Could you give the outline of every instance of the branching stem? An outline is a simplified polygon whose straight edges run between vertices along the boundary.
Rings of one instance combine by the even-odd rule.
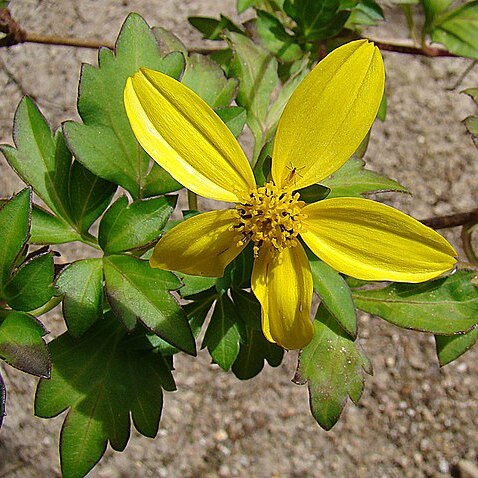
[[[64,36],[50,35],[43,35],[25,31],[11,16],[10,11],[6,8],[0,8],[0,32],[6,33],[6,37],[0,38],[0,47],[11,46],[23,43],[36,43],[60,46],[67,46],[79,48],[84,48],[97,49],[101,47],[105,47],[113,49],[114,45],[109,42]],[[375,43],[381,50],[413,55],[433,57],[456,57],[457,55],[443,49],[426,46],[422,48],[413,46],[407,46],[389,42],[375,41]],[[209,54],[219,50],[219,49],[191,48],[190,52]]]

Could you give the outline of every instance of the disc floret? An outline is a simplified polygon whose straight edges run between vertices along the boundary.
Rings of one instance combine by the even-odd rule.
[[[298,246],[297,236],[303,229],[302,221],[306,216],[301,212],[306,203],[301,201],[299,193],[276,186],[272,181],[263,186],[254,188],[249,194],[244,195],[241,202],[236,205],[237,223],[233,225],[231,229],[238,231],[237,246],[241,247],[250,241],[254,242],[254,254],[257,258],[261,246],[267,246],[274,251],[279,252],[287,248]]]

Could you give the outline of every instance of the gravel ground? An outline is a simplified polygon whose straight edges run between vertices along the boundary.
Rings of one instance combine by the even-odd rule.
[[[297,354],[289,353],[283,365],[276,369],[267,368],[259,377],[243,383],[212,365],[204,352],[196,360],[182,355],[176,362],[178,391],[166,395],[161,429],[155,441],[134,434],[126,451],[120,455],[109,451],[89,477],[355,477],[477,477],[478,411],[477,400],[478,353],[476,348],[443,370],[438,367],[432,336],[404,331],[365,315],[361,317],[360,342],[373,363],[375,374],[369,378],[359,408],[348,404],[339,423],[330,433],[320,429],[309,414],[307,389],[291,383]],[[458,90],[449,90],[468,64],[468,60],[415,58],[386,52],[385,57],[388,78],[389,110],[386,123],[376,124],[367,156],[369,167],[389,175],[408,187],[414,195],[387,195],[386,201],[419,218],[476,208],[476,183],[478,175],[478,154],[460,121],[475,110],[472,102],[459,90],[478,86],[478,66],[463,82]],[[11,6],[14,16],[28,30],[33,32],[95,38],[113,42],[128,11],[138,11],[151,24],[170,28],[189,46],[200,44],[200,36],[186,23],[188,15],[217,15],[220,11],[236,19],[234,0],[91,1],[13,0]],[[95,62],[95,51],[28,44],[0,51],[0,141],[11,142],[11,126],[16,105],[25,93],[33,97],[53,126],[76,116],[75,101],[80,62]],[[0,364],[8,389],[8,413],[0,437],[0,478],[59,477],[57,442],[62,417],[47,421],[32,417],[35,379]],[[21,183],[0,159],[0,194],[6,197],[19,190]],[[404,38],[403,19],[392,16],[392,27],[373,33],[384,38]],[[63,331],[60,317],[54,313],[47,317],[47,327],[55,333]],[[62,260],[69,261],[82,255],[82,248],[62,248]]]

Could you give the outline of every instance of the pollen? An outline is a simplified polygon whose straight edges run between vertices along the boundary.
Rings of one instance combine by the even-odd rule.
[[[249,194],[245,194],[240,203],[236,204],[237,223],[230,227],[237,232],[237,246],[242,247],[250,241],[254,242],[254,254],[257,258],[260,248],[264,246],[274,249],[278,252],[290,247],[298,246],[298,234],[303,231],[302,221],[306,216],[301,212],[306,203],[301,201],[299,193],[294,193],[288,189],[280,188],[271,182],[253,189]]]

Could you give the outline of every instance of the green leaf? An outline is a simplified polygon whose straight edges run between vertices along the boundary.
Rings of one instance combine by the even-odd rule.
[[[227,273],[229,274],[231,287],[239,289],[240,288],[251,288],[251,278],[254,260],[252,243],[249,243],[239,255],[232,262],[228,267]]]
[[[31,185],[36,193],[48,206],[55,214],[69,221],[71,216],[68,204],[68,181],[71,162],[71,155],[67,148],[60,130],[53,136],[44,117],[30,98],[24,97],[19,104],[15,115],[13,136],[16,148],[4,145],[0,148],[10,165],[26,184]]]
[[[282,361],[284,350],[275,344],[268,342],[263,335],[261,328],[261,308],[259,303],[252,293],[242,290],[233,289],[231,292],[232,297],[240,316],[245,324],[246,332],[246,337],[240,345],[239,353],[232,367],[233,372],[240,380],[246,380],[255,376],[263,369],[265,359],[272,367],[277,367]]]
[[[182,52],[184,56],[187,57],[188,53],[186,46],[182,42],[178,37],[168,30],[162,27],[152,27],[152,31],[156,39],[161,55],[164,56],[174,51]]]
[[[107,254],[133,250],[149,244],[153,244],[160,236],[163,229],[174,209],[178,196],[163,196],[136,201],[130,204],[125,196],[121,196],[108,210],[101,221],[99,231],[99,244]]]
[[[436,15],[431,26],[431,37],[434,42],[441,43],[447,47],[449,51],[457,55],[478,59],[478,0],[474,0],[466,3],[453,10],[449,10],[441,14]]]
[[[83,65],[79,89],[78,110],[84,124],[69,122],[64,124],[64,133],[69,145],[77,160],[97,176],[122,186],[132,194],[133,198],[143,197],[146,180],[150,167],[150,158],[138,144],[132,131],[123,105],[123,92],[127,78],[132,75],[141,67],[154,69],[178,78],[184,66],[184,56],[177,52],[161,57],[154,35],[145,21],[138,14],[130,14],[123,25],[116,44],[115,54],[106,48],[99,51],[99,68],[88,65]]]
[[[377,113],[377,120],[378,118],[382,122],[386,120],[388,105],[386,92],[384,92],[381,102],[379,106],[379,109]],[[370,135],[370,130],[366,137],[367,141],[367,145],[368,147],[368,142]]]
[[[330,266],[316,258],[312,253],[308,252],[309,259],[313,278],[314,288],[320,297],[323,304],[346,333],[355,339],[357,334],[357,326],[355,308],[351,291],[344,278]]]
[[[247,118],[247,113],[245,109],[241,107],[234,106],[230,107],[217,108],[215,111],[218,115],[228,127],[235,137],[238,137],[242,132],[244,128]]]
[[[309,204],[325,199],[329,195],[331,190],[327,187],[319,184],[315,184],[299,190],[301,200]]]
[[[71,154],[67,148],[61,130],[53,136],[45,119],[31,99],[25,97],[20,103],[15,116],[14,141],[17,147],[3,146],[2,150],[11,166],[26,183],[31,185],[36,193],[57,216],[59,220],[37,213],[35,227],[39,221],[40,232],[36,226],[33,234],[43,243],[51,243],[45,237],[51,227],[53,235],[59,236],[56,243],[74,241],[88,230],[94,221],[106,208],[114,193],[116,186],[92,174],[76,161],[72,161]]]
[[[91,325],[103,315],[103,266],[102,259],[98,258],[77,261],[62,270],[57,279],[56,284],[60,293],[64,295],[63,300],[63,314],[70,334],[74,337],[79,337],[91,327]]]
[[[183,188],[182,184],[176,181],[169,173],[154,162],[150,172],[146,177],[143,192],[143,197],[147,198],[148,197],[157,196],[179,190]]]
[[[229,106],[234,98],[238,85],[238,80],[234,78],[227,79],[218,64],[206,56],[197,53],[193,53],[186,59],[186,67],[181,82],[199,95],[207,104],[213,108]]]
[[[232,302],[228,297],[226,293],[218,298],[208,327],[202,343],[202,348],[207,347],[210,354],[214,361],[225,371],[229,370],[239,354],[241,336],[240,329],[240,319]]]
[[[80,234],[74,230],[72,226],[62,219],[53,215],[44,209],[37,205],[33,205],[32,211],[31,232],[30,242],[34,244],[61,244],[69,242],[79,241],[82,239]]]
[[[478,326],[466,333],[449,336],[442,335],[440,336],[435,336],[437,355],[441,366],[447,365],[458,358],[472,347],[473,347],[478,339]]]
[[[284,62],[291,62],[300,59],[304,53],[298,44],[297,39],[287,33],[284,27],[279,19],[273,15],[265,11],[260,10],[256,10],[257,17],[256,26],[262,45]]]
[[[348,29],[355,30],[365,26],[376,26],[379,21],[384,20],[384,14],[380,5],[373,0],[361,0],[351,9],[351,13],[344,27]]]
[[[13,311],[8,314],[0,324],[0,358],[10,365],[18,369],[36,376],[45,377],[50,377],[50,358],[49,353],[43,338],[46,332],[42,324],[31,316],[22,312]]]
[[[318,41],[333,37],[341,31],[350,14],[348,11],[340,11],[340,0],[285,0],[284,5],[284,11],[297,23],[297,34],[301,36],[307,41]]]
[[[20,311],[32,311],[40,307],[48,302],[54,294],[53,284],[54,276],[54,264],[52,252],[44,252],[33,257],[22,264],[14,273],[12,277],[5,286],[5,297],[10,307]]]
[[[252,292],[250,292],[240,289],[231,289],[231,295],[239,315],[246,326],[257,331],[261,331],[261,306],[257,299]]]
[[[95,175],[88,170],[78,161],[74,161],[71,167],[69,181],[69,200],[72,219],[76,229],[82,232],[87,232],[96,219],[105,211],[112,199],[118,186]]]
[[[366,312],[377,315],[397,326],[409,329],[448,335],[466,331],[478,324],[478,289],[472,284],[473,272],[458,271],[453,275],[443,278],[418,284],[392,284],[384,288],[375,290],[353,290],[353,296],[356,306]]]
[[[113,311],[123,322],[130,331],[134,328],[138,319],[147,328],[171,344],[191,355],[195,355],[196,351],[194,339],[184,313],[172,296],[169,291],[178,289],[181,285],[179,280],[172,273],[158,269],[152,269],[147,262],[131,256],[121,255],[115,255],[103,258],[106,293],[107,298]]]
[[[431,26],[436,16],[442,13],[450,7],[454,0],[421,0],[422,6],[423,6],[426,19],[427,23],[427,27]]]
[[[239,79],[239,90],[235,102],[247,110],[247,123],[255,137],[254,158],[257,158],[265,140],[265,133],[263,125],[265,121],[272,93],[278,84],[279,80],[277,73],[277,61],[267,50],[253,43],[253,41],[241,34],[231,32],[227,34],[227,38],[234,53],[234,57],[229,74]]]
[[[256,5],[258,2],[258,0],[237,0],[236,5],[237,12],[240,14],[242,13],[249,8]]]
[[[203,34],[203,39],[214,40],[222,40],[224,32],[227,30],[231,32],[236,32],[242,34],[243,32],[240,27],[239,27],[227,17],[221,14],[219,20],[208,17],[188,17],[189,23]]]
[[[270,180],[271,174],[272,159],[271,157],[273,145],[273,141],[268,141],[263,147],[260,152],[256,162],[253,168],[253,171],[257,185],[262,186]]]
[[[216,279],[214,278],[202,276],[195,276],[189,275],[182,273],[177,273],[178,277],[180,278],[182,283],[184,284],[179,290],[181,297],[188,299],[192,296],[195,296],[211,289],[216,284]]]
[[[0,231],[2,231],[2,240],[0,250],[0,296],[4,295],[4,290],[6,285],[10,279],[12,269],[19,254],[22,250],[28,238],[30,223],[31,197],[31,189],[25,188],[16,195],[2,205],[0,209]]]
[[[314,322],[314,335],[312,340],[306,348],[302,351],[299,360],[298,371],[299,381],[308,382],[311,412],[318,424],[326,430],[330,430],[339,419],[348,397],[357,405],[364,388],[364,372],[372,375],[372,367],[370,362],[358,345],[341,329],[324,307],[319,307]]]
[[[330,188],[331,192],[328,198],[339,197],[359,197],[366,193],[392,191],[407,192],[406,188],[395,181],[379,174],[364,168],[365,162],[361,159],[353,157],[348,161],[335,173],[329,178],[323,181],[322,184]]]
[[[236,377],[242,380],[247,380],[252,378],[259,374],[263,368],[265,359],[269,360],[276,366],[280,365],[284,353],[283,349],[275,344],[268,342],[265,338],[262,332],[254,329],[246,328],[247,334],[245,343],[241,343],[239,353],[235,361],[232,366],[232,371]]]
[[[69,409],[61,430],[60,441],[61,467],[64,478],[80,478],[87,474],[101,458],[109,441],[113,449],[123,451],[130,436],[130,411],[136,429],[144,435],[153,438],[157,433],[162,409],[163,397],[162,389],[175,390],[174,382],[169,368],[162,356],[154,351],[132,349],[127,346],[129,338],[124,328],[113,318],[108,317],[98,322],[78,340],[65,333],[49,344],[53,365],[51,380],[41,380],[37,389],[35,404],[35,415],[45,418],[51,418]]]

